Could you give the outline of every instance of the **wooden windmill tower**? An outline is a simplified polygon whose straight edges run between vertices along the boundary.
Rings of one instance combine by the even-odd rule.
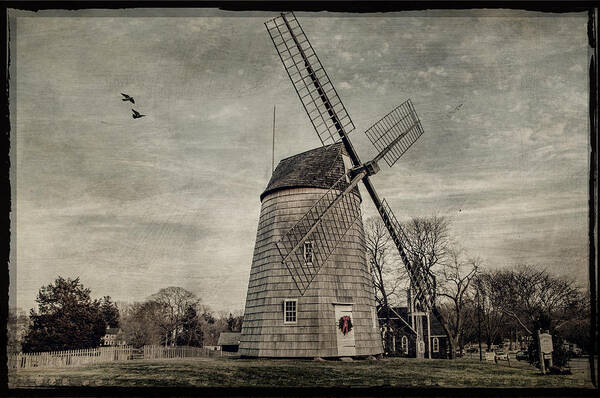
[[[240,345],[240,355],[254,357],[331,357],[376,355],[383,351],[377,320],[374,293],[366,258],[365,241],[360,208],[361,199],[357,186],[362,181],[381,216],[407,268],[415,294],[412,300],[420,310],[428,311],[433,307],[433,289],[418,264],[411,264],[403,248],[404,233],[386,201],[379,198],[369,178],[379,171],[378,161],[382,159],[391,167],[424,132],[410,100],[402,103],[365,132],[379,153],[373,160],[362,163],[347,134],[354,129],[353,123],[322,65],[293,13],[283,14],[265,23],[272,40],[296,91],[323,146],[282,160],[276,168],[266,189],[261,196],[261,212],[247,295]]]

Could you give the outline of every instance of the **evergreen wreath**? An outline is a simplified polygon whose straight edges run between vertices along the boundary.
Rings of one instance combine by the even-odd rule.
[[[339,319],[338,323],[338,327],[343,334],[345,335],[351,331],[353,326],[352,327],[352,322],[350,316],[343,316]]]

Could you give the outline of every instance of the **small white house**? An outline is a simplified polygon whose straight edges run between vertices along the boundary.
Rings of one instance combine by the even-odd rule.
[[[125,343],[120,337],[121,333],[121,328],[113,328],[107,327],[106,330],[105,335],[101,338],[101,342],[102,346],[114,346],[125,345]]]

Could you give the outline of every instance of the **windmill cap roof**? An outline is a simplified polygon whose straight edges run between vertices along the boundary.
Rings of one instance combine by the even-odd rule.
[[[270,180],[265,190],[260,197],[261,201],[269,194],[284,189],[303,187],[307,187],[328,189],[345,173],[345,169],[342,154],[347,154],[341,142],[310,150],[281,160],[274,171]],[[358,186],[351,191],[360,197]],[[347,187],[347,183],[343,182],[339,188],[343,188]]]

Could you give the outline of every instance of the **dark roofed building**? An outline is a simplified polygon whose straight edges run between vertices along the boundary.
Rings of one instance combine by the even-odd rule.
[[[239,348],[241,332],[221,332],[218,341],[217,345],[220,346],[222,351],[229,352],[237,352]]]
[[[407,307],[394,307],[387,311],[383,308],[379,309],[378,314],[379,323],[384,335],[388,332],[392,334],[391,343],[388,354],[409,357],[417,357],[417,346],[416,335],[412,328],[409,312]],[[443,327],[435,316],[430,315],[431,347],[431,358],[448,358],[448,339]],[[425,358],[429,358],[429,347],[427,343],[427,329],[424,323],[425,345],[421,348]],[[389,314],[392,331],[387,331],[385,325]]]

